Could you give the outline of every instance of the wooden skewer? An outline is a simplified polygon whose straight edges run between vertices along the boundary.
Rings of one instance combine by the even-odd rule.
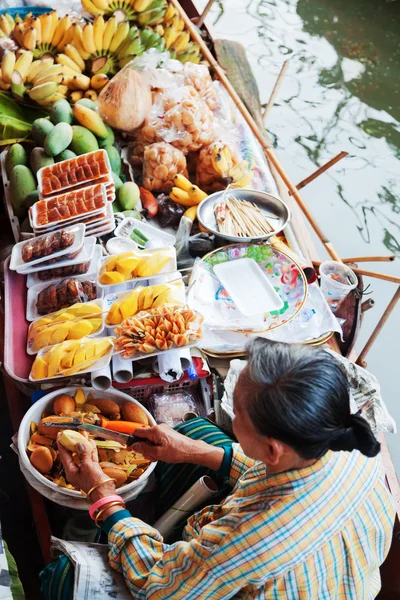
[[[351,270],[356,274],[375,278],[399,284],[400,286],[400,278],[393,275],[385,274],[373,271],[366,270],[355,267],[351,267]],[[313,261],[313,265],[319,267],[322,263],[322,261]]]
[[[283,64],[280,71],[271,93],[270,97],[266,106],[262,117],[264,126],[266,126],[267,120],[275,101],[275,99],[278,93],[284,77],[288,68],[289,62],[287,59]]]
[[[196,26],[200,29],[202,26],[215,0],[209,0],[202,13],[196,22]]]
[[[348,152],[342,151],[326,163],[309,176],[297,184],[295,187],[299,190],[307,185],[314,180],[320,175],[343,158],[347,156]],[[291,192],[288,193],[291,195]]]
[[[393,297],[386,308],[383,314],[375,328],[358,357],[356,364],[365,367],[366,365],[365,358],[368,353],[376,340],[380,332],[391,314],[396,306],[398,301],[400,298],[400,284]]]
[[[363,256],[343,258],[342,261],[344,263],[349,263],[372,262],[392,262],[396,259],[396,255],[389,255],[385,256]]]

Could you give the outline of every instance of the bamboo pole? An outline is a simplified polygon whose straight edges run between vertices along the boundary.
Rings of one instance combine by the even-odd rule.
[[[290,180],[274,153],[267,145],[264,136],[258,128],[254,120],[245,106],[217,61],[212,54],[205,43],[196,27],[191,21],[177,0],[170,0],[171,4],[178,10],[180,17],[184,22],[192,38],[200,47],[203,55],[210,65],[229,94],[232,100],[245,120],[254,135],[287,187],[291,191],[294,198],[327,251],[331,258],[341,262],[341,258],[331,243],[319,227],[313,217],[294,185]]]
[[[400,286],[400,278],[393,275],[385,274],[373,271],[366,270],[355,267],[351,267],[351,270],[356,274],[374,278],[399,284]],[[313,266],[319,267],[322,263],[322,261],[313,261]]]
[[[202,26],[215,0],[209,0],[203,11],[200,16],[196,22],[196,26],[200,29]]]
[[[389,255],[385,256],[365,256],[351,257],[343,258],[342,261],[344,263],[349,263],[372,262],[391,262],[395,260],[397,256],[393,255]]]
[[[400,285],[399,285],[393,297],[386,308],[382,316],[379,321],[358,357],[356,363],[361,366],[366,366],[365,358],[368,353],[376,340],[380,332],[391,314],[396,306],[398,301],[400,298]]]
[[[342,151],[331,159],[325,164],[323,165],[313,173],[309,176],[300,182],[296,186],[297,190],[299,190],[307,185],[332,166],[348,155],[348,152]]]
[[[289,65],[289,61],[287,59],[283,64],[280,71],[273,88],[269,99],[262,116],[263,123],[266,128],[267,119],[270,113],[275,102],[276,97],[278,93],[287,70]]]

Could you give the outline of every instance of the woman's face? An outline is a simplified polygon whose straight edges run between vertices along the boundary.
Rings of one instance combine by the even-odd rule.
[[[234,411],[234,418],[232,423],[234,433],[244,452],[249,457],[266,463],[265,450],[266,450],[267,438],[259,433],[254,426],[248,413],[247,408],[249,397],[255,391],[247,377],[247,368],[245,368],[240,375],[234,390],[234,399],[233,403]]]

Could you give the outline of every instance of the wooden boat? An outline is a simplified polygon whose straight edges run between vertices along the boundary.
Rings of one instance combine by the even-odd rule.
[[[229,92],[234,102],[251,128],[255,136],[264,148],[281,195],[291,208],[295,225],[295,237],[302,254],[310,260],[317,255],[299,207],[300,205],[307,216],[307,210],[304,206],[298,192],[282,168],[262,130],[260,130],[261,122],[260,114],[255,111],[256,103],[246,107],[240,96],[240,89],[234,90],[235,80],[231,73],[232,85],[217,61],[218,51],[218,44],[213,42],[209,31],[205,28],[201,38],[191,20],[200,17],[193,0],[182,0],[181,5],[175,0],[170,0],[179,10],[183,10],[182,15],[193,39],[202,45],[203,52],[215,73]],[[400,553],[400,546],[398,542],[400,535],[400,489],[385,441],[382,435],[382,452],[385,465],[388,485],[396,501],[397,513],[394,541],[389,555],[382,569],[383,587],[379,597],[385,599],[400,598],[400,574],[398,568]],[[51,530],[47,506],[43,497],[28,485],[28,490],[43,557],[46,563],[51,560],[50,549]],[[25,393],[25,387],[5,375],[5,385],[14,429],[17,430],[23,415],[29,406],[29,400]],[[346,309],[350,324],[347,347],[341,348],[334,339],[329,342],[334,349],[347,355],[354,345],[359,328],[361,316],[361,298],[353,298]],[[325,239],[325,245],[333,257],[337,255],[331,243]],[[254,112],[253,117],[248,110]],[[315,225],[314,229],[320,229]]]

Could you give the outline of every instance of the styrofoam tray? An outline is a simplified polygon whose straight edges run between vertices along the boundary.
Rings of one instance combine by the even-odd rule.
[[[113,216],[112,203],[108,203],[103,214],[105,216],[100,216],[92,221],[86,224],[86,234],[90,233],[91,229],[97,229],[101,224],[106,223],[107,223],[113,219]]]
[[[118,226],[115,231],[115,236],[125,237],[129,238],[134,228],[140,230],[150,240],[158,240],[167,246],[174,246],[176,241],[176,237],[144,222],[132,217],[126,217]]]
[[[95,332],[84,337],[92,338],[95,337],[101,337],[101,335],[104,330],[105,322],[105,318],[102,297],[97,299],[86,303],[87,304],[101,307],[101,313],[94,313],[93,318],[101,318],[102,322],[101,327]],[[31,323],[28,330],[27,341],[27,352],[30,356],[40,352],[33,349],[33,338],[31,334],[31,331],[36,322],[42,319],[50,317],[55,313],[50,313],[47,315],[43,315]],[[57,344],[51,344],[45,348],[48,348]],[[85,320],[85,317],[81,317],[80,320]],[[68,310],[66,309],[60,309],[63,310]],[[97,317],[96,315],[100,315]]]
[[[90,261],[93,255],[94,249],[96,242],[96,238],[93,236],[84,238],[84,242],[78,254],[73,258],[69,259],[61,260],[56,263],[48,264],[39,264],[35,267],[27,269],[17,269],[17,272],[21,274],[28,274],[50,269],[57,268],[61,268],[66,266],[70,266],[81,263]]]
[[[111,173],[112,171],[109,159],[107,152],[103,149],[97,149],[99,150],[92,151],[78,157],[74,157],[55,164],[71,163],[82,156],[86,156],[94,153],[101,152],[105,159],[109,173],[108,175],[101,175],[78,183],[74,185],[68,185],[61,188],[52,192],[51,194],[43,195],[42,186],[42,182],[43,170],[49,167],[44,167],[39,170],[36,175],[38,182],[38,188],[41,199],[49,199],[61,194],[66,190],[70,191],[75,190],[79,188],[85,187],[89,184],[92,184],[103,178],[108,177],[112,179]]]
[[[15,270],[21,274],[26,274],[36,271],[38,266],[42,267],[61,266],[74,259],[63,258],[67,255],[72,254],[82,249],[84,241],[85,229],[85,224],[77,224],[77,225],[66,227],[62,230],[75,234],[73,245],[43,257],[27,262],[22,259],[22,249],[28,244],[33,243],[37,240],[45,238],[55,232],[33,238],[32,242],[21,242],[13,246],[10,265],[10,269]]]
[[[106,206],[107,201],[106,190],[104,184],[100,184],[102,187],[103,202],[102,206],[94,210],[71,217],[65,219],[61,219],[55,222],[46,223],[40,226],[37,222],[37,202],[29,209],[29,218],[31,226],[35,232],[41,232],[45,229],[50,229],[48,228],[54,226],[58,228],[62,227],[66,224],[70,224],[78,222],[83,218],[101,213]],[[41,202],[47,202],[55,199],[59,195],[67,194],[69,192],[62,192],[62,193],[47,199],[41,200]],[[87,188],[93,186],[86,186]],[[70,190],[71,192],[77,190]]]
[[[281,309],[284,305],[282,300],[273,287],[256,261],[250,258],[243,258],[218,264],[213,267],[214,271],[221,283],[240,312],[247,316],[257,315]]]
[[[83,261],[78,262],[73,264],[80,264],[80,262],[89,262],[88,271],[80,276],[88,278],[92,278],[97,281],[97,277],[98,271],[100,267],[102,254],[101,246],[94,244],[92,256],[89,260]],[[27,287],[29,288],[35,285],[40,283],[44,283],[48,284],[58,282],[67,277],[74,277],[74,275],[67,275],[59,276],[43,281],[38,278],[37,272],[28,274],[27,281]],[[87,238],[85,239],[94,239],[96,243],[96,238]]]
[[[97,298],[103,298],[104,292],[97,284],[95,275],[91,277],[86,275],[74,276],[61,278],[59,281],[48,281],[39,283],[29,288],[28,287],[27,298],[26,319],[29,321],[33,321],[45,316],[39,314],[36,306],[39,294],[45,289],[51,285],[56,284],[66,279],[73,279],[76,281],[92,281],[95,285]]]
[[[109,365],[114,347],[114,340],[109,336],[103,336],[110,338],[110,349],[108,353],[104,356],[97,360],[94,365],[75,374],[72,376],[81,376],[86,373],[91,373],[95,371],[103,369]],[[41,381],[46,382],[53,380],[57,380],[61,379],[65,377],[71,377],[71,375],[57,375],[53,377],[49,377],[45,379],[40,380],[32,378],[30,373],[29,375],[29,380],[36,383]],[[55,346],[51,346],[42,349],[38,352],[37,357],[42,357],[45,352],[50,348]],[[82,342],[88,339],[85,337],[80,340]]]
[[[155,274],[150,276],[134,278],[120,283],[122,284],[101,284],[97,278],[97,280],[99,285],[104,288],[117,288],[118,285],[137,283],[145,281],[150,281],[164,274],[168,274],[173,273],[177,271],[177,267],[176,252],[173,246],[174,254],[162,270]],[[157,248],[153,251],[161,250]],[[145,252],[152,252],[150,250]],[[106,261],[109,257],[106,257]]]
[[[102,226],[95,230],[93,230],[91,234],[97,237],[101,237],[109,234],[113,232],[115,228],[115,222],[113,221],[106,227]]]

